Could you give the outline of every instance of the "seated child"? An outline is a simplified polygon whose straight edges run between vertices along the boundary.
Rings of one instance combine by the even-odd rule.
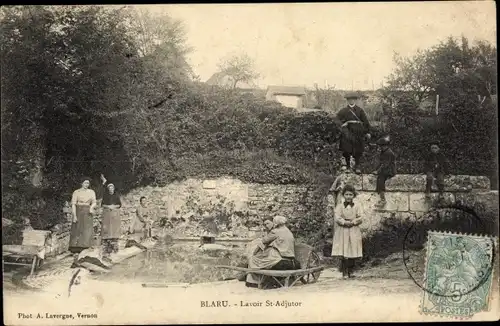
[[[136,209],[136,213],[129,228],[129,234],[131,234],[133,238],[136,238],[136,240],[141,241],[151,237],[152,218],[151,218],[149,209],[148,209],[146,201],[146,197],[142,196],[140,199],[140,203]]]
[[[385,195],[386,185],[386,181],[396,175],[395,159],[395,155],[389,146],[390,144],[390,138],[387,136],[378,140],[377,144],[380,148],[379,162],[377,170],[373,173],[377,175],[376,188],[376,192],[380,195],[380,200],[379,205],[383,207],[386,203]]]
[[[425,158],[424,169],[426,176],[426,197],[429,197],[431,192],[434,179],[436,179],[436,185],[441,196],[444,189],[444,178],[448,173],[448,166],[446,158],[444,154],[440,150],[439,146],[435,143],[430,146],[430,151]]]

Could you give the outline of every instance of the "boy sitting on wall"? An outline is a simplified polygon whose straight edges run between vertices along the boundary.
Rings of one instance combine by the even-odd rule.
[[[440,150],[439,145],[435,143],[430,146],[430,151],[425,158],[424,168],[424,172],[426,175],[426,198],[429,198],[431,192],[434,179],[436,180],[436,183],[440,197],[442,197],[444,190],[444,178],[448,173],[448,166],[446,158],[444,154]]]
[[[378,167],[374,172],[377,176],[376,187],[376,191],[380,197],[379,206],[381,207],[385,206],[386,202],[385,194],[386,188],[386,181],[396,175],[395,156],[394,152],[390,149],[390,138],[391,137],[387,136],[382,138],[377,141],[377,145],[380,147],[380,151]]]

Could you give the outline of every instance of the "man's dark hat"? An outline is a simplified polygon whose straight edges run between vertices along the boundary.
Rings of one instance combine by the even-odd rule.
[[[345,97],[347,99],[358,99],[359,97],[359,95],[355,92],[350,92],[346,94]]]

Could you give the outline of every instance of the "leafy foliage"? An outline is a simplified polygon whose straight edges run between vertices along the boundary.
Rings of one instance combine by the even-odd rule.
[[[128,165],[120,137],[115,137],[119,132],[116,128],[116,117],[121,115],[132,97],[146,96],[134,83],[138,73],[144,73],[145,63],[139,60],[133,38],[127,37],[128,12],[126,8],[111,9],[97,6],[73,7],[24,6],[3,8],[2,52],[2,96],[4,100],[2,104],[2,154],[5,166],[18,159],[35,160],[44,168],[46,183],[42,186],[56,194],[66,193],[78,184],[74,181],[83,170],[91,174],[106,168],[98,163],[104,155],[115,169]],[[8,184],[13,175],[8,173],[8,168],[2,171],[3,185]],[[19,210],[37,220],[37,216],[29,215],[29,203],[26,207],[20,206]],[[9,210],[7,216],[18,214]],[[43,200],[56,199],[57,195]]]
[[[90,175],[95,182],[102,173],[123,192],[135,186],[149,184],[161,185],[187,177],[233,176],[248,182],[309,185],[312,192],[321,185],[321,175],[333,175],[337,168],[339,154],[335,147],[338,131],[329,113],[318,113],[299,115],[277,103],[266,101],[251,94],[243,94],[236,89],[223,89],[196,82],[185,56],[189,52],[182,24],[170,17],[135,11],[127,7],[76,6],[20,6],[2,8],[2,77],[2,164],[3,216],[16,221],[29,216],[35,228],[45,228],[62,219],[61,205],[78,185],[76,181],[81,174]],[[485,43],[479,43],[473,47],[449,41],[425,52],[425,61],[401,62],[401,70],[396,70],[393,88],[407,94],[405,86],[415,69],[427,69],[420,84],[430,85],[430,92],[438,92],[443,100],[441,105],[447,128],[428,127],[413,118],[404,123],[395,120],[389,128],[400,161],[418,162],[431,141],[447,139],[442,146],[458,173],[483,173],[491,169],[494,154],[491,150],[497,110],[486,100],[479,104],[477,94],[488,97],[496,92],[496,49]],[[321,205],[322,195],[311,195],[311,209],[295,228],[308,235],[324,221]],[[249,60],[242,58],[227,61],[222,70],[233,77],[234,84],[257,77]],[[41,187],[34,186],[32,175],[24,175],[17,161],[32,162],[27,171],[42,169],[44,182]],[[367,148],[366,169],[375,161],[375,148]],[[419,168],[398,164],[398,173],[413,172]],[[411,117],[411,103],[404,108],[400,105],[402,116]],[[480,164],[470,165],[469,155],[474,155]],[[406,128],[412,122],[415,128]]]
[[[333,111],[337,110],[344,105],[346,101],[344,98],[342,92],[336,91],[334,86],[330,86],[324,89],[317,86],[316,84],[312,95],[314,96],[315,103],[316,107],[320,108],[326,111]]]
[[[473,99],[477,99],[478,95],[489,97],[496,93],[496,48],[484,41],[479,41],[471,47],[467,38],[463,37],[460,42],[450,36],[448,39],[429,49],[418,51],[414,56],[405,58],[396,54],[394,58],[395,70],[389,75],[385,89],[387,96],[391,95],[397,99],[401,97],[405,100],[413,99],[418,105],[431,96],[439,94],[444,104],[454,102],[452,93],[461,93],[465,97],[472,95]]]
[[[235,89],[239,83],[251,83],[255,81],[260,75],[256,70],[254,66],[254,62],[252,58],[247,55],[246,53],[241,54],[231,55],[226,58],[221,60],[218,65],[219,72],[219,76],[222,78],[226,77],[229,81],[229,87]]]
[[[496,79],[496,48],[482,40],[471,46],[466,38],[462,38],[461,42],[449,37],[447,40],[425,51],[420,51],[411,58],[395,57],[396,70],[388,78],[388,86],[380,91],[379,95],[385,114],[390,117],[386,132],[390,133],[395,142],[394,146],[404,160],[417,162],[428,149],[431,142],[438,142],[454,165],[454,173],[485,174],[492,176],[492,180],[496,180],[496,134],[497,108],[491,97],[497,92]],[[434,99],[439,94],[439,116],[425,114],[420,108],[425,99]]]

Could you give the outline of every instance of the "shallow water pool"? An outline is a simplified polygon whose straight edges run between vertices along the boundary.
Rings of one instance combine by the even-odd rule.
[[[235,266],[245,262],[243,255],[244,245],[238,244],[239,245],[226,246],[231,250],[225,251],[211,251],[209,252],[201,250],[199,243],[177,243],[172,245],[158,244],[149,250],[127,259],[120,263],[112,266],[111,272],[99,275],[97,278],[101,280],[111,280],[116,281],[133,280],[134,282],[149,283],[201,283],[234,279],[238,272],[225,269],[221,269],[214,267],[217,265],[230,265]]]

